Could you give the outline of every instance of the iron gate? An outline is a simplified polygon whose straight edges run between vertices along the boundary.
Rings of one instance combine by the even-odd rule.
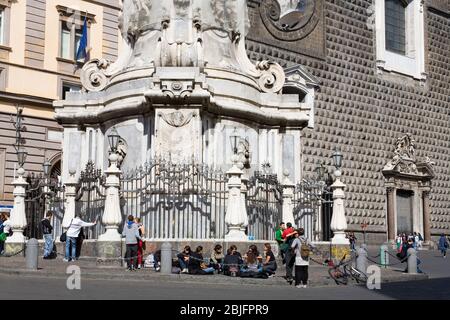
[[[246,205],[249,222],[247,233],[250,239],[259,240],[275,240],[275,229],[281,221],[282,213],[282,197],[283,189],[278,180],[277,175],[273,174],[264,174],[258,171],[249,180],[247,185],[248,189],[246,200]]]
[[[227,198],[227,178],[223,172],[210,169],[205,165],[192,163],[186,164],[177,164],[157,158],[121,178],[121,203],[123,216],[132,215],[141,218],[145,228],[147,237],[151,239],[222,239],[225,235],[225,213]]]
[[[95,164],[90,160],[86,165],[85,170],[81,172],[76,192],[75,205],[76,214],[79,214],[83,221],[90,222],[97,221],[97,223],[94,227],[84,228],[83,232],[86,239],[96,239],[105,232],[105,228],[102,223],[102,218],[105,205],[106,193],[106,177],[100,169],[96,169]]]
[[[332,210],[332,191],[322,183],[313,181],[304,180],[295,186],[294,199],[293,198],[294,208],[293,212],[296,225],[305,229],[305,235],[308,239],[317,240],[320,238],[319,232],[322,228],[322,240],[327,241],[331,238],[329,234]],[[321,216],[321,222],[317,220]]]
[[[40,224],[46,213],[46,211],[52,211],[53,215],[51,223],[53,225],[54,229],[53,235],[55,239],[61,234],[61,225],[64,214],[64,186],[57,177],[46,177],[32,173],[26,179],[27,183],[25,197],[25,209],[27,224],[27,226],[24,231],[24,236],[28,238],[34,238],[39,239],[43,237],[42,230]]]

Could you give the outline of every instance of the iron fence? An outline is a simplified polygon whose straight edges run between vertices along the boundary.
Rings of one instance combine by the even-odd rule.
[[[121,207],[124,219],[130,214],[140,218],[145,228],[146,236],[151,239],[220,239],[224,237],[226,229],[225,220],[225,214],[227,198],[227,178],[223,172],[214,170],[205,165],[192,163],[178,164],[158,158],[152,160],[143,166],[123,176],[121,180]]]
[[[323,241],[330,228],[331,215],[332,211],[332,193],[325,183],[313,181],[303,180],[302,182],[297,184],[295,188],[293,201],[294,207],[293,212],[296,226],[304,228],[306,237],[310,239],[317,240],[321,237]],[[322,235],[320,235],[320,230],[322,230]]]
[[[246,201],[246,205],[249,222],[247,233],[250,239],[259,240],[275,240],[275,229],[281,221],[282,213],[282,206],[283,202],[282,195],[283,192],[282,187],[278,180],[277,175],[269,174],[264,174],[258,171],[249,179],[247,186],[248,190]]]
[[[102,223],[102,218],[105,205],[106,193],[106,177],[101,170],[96,168],[94,162],[90,161],[86,164],[85,170],[81,172],[76,191],[75,206],[76,214],[80,216],[82,220],[88,222],[97,221],[97,224],[93,227],[83,228],[84,237],[87,239],[96,239],[105,232],[105,228]]]
[[[24,236],[28,238],[34,238],[39,239],[43,237],[41,222],[47,211],[52,211],[53,215],[51,223],[54,227],[55,232],[53,234],[55,238],[60,235],[61,225],[64,213],[64,194],[65,188],[58,178],[52,177],[46,177],[32,173],[26,177],[27,184],[25,194],[25,209],[27,225],[24,231]]]

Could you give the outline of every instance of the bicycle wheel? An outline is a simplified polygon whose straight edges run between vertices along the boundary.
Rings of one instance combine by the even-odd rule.
[[[347,285],[348,281],[348,277],[346,276],[345,272],[343,272],[338,268],[334,267],[329,269],[328,272],[330,276],[336,283],[336,284],[341,285],[339,284]]]
[[[348,265],[346,266],[347,270],[346,271],[350,274],[352,278],[356,280],[357,283],[366,283],[368,278],[366,274],[360,271],[354,267],[352,266],[348,266]]]

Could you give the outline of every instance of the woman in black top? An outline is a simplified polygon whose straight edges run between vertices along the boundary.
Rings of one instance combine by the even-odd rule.
[[[275,257],[271,249],[271,245],[269,243],[265,243],[264,246],[265,257],[265,261],[263,263],[263,270],[267,275],[271,276],[276,273],[275,272],[277,268],[277,265]]]
[[[198,246],[195,251],[196,252],[191,253],[191,255],[189,259],[189,263],[188,267],[189,271],[189,274],[199,275],[212,274],[214,273],[214,268],[210,267],[207,267],[204,261],[202,253],[203,252],[203,248],[202,246]]]

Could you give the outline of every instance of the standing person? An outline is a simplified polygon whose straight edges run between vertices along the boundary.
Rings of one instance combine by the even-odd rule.
[[[185,246],[182,252],[178,254],[177,255],[178,261],[181,269],[182,269],[181,273],[188,273],[188,267],[190,259],[190,257],[192,253],[190,246]]]
[[[45,217],[41,221],[41,229],[43,234],[44,242],[44,251],[43,258],[46,259],[52,258],[50,256],[53,250],[53,239],[52,235],[53,227],[50,222],[50,221],[52,217],[52,212],[48,210]]]
[[[90,227],[96,225],[97,222],[95,221],[91,223],[85,222],[79,217],[78,213],[75,218],[71,220],[69,227],[67,231],[67,236],[65,248],[65,257],[63,261],[67,262],[79,259],[76,257],[77,244],[77,240],[80,234],[80,230],[84,227]]]
[[[356,242],[357,238],[355,236],[354,232],[352,232],[349,237],[350,245],[352,251],[356,251]]]
[[[281,255],[283,265],[285,262],[284,252],[282,249],[282,245],[284,242],[282,236],[283,233],[286,228],[285,223],[283,222],[281,222],[278,227],[275,234],[275,238],[278,244],[279,251]]]
[[[269,243],[265,243],[264,246],[265,259],[263,263],[263,267],[262,271],[266,273],[269,277],[273,276],[273,275],[277,269],[277,265],[275,257],[272,251],[271,246]]]
[[[7,237],[11,235],[11,227],[8,214],[4,212],[0,215],[1,219],[0,224],[0,235],[1,235],[5,238],[0,240],[0,255],[3,255],[4,253],[4,244],[6,240]]]
[[[287,223],[287,229],[283,232],[282,236],[286,245],[285,253],[286,273],[285,280],[290,284],[294,283],[293,282],[293,274],[292,276],[295,260],[295,254],[292,252],[291,247],[292,243],[294,239],[294,236],[296,233],[291,223]]]
[[[138,226],[134,221],[134,217],[129,214],[127,223],[122,232],[122,237],[126,237],[126,253],[125,258],[127,261],[127,266],[128,270],[132,271],[137,269],[137,259],[138,245],[138,241],[142,239],[139,233]]]
[[[309,256],[311,246],[313,245],[309,241],[304,235],[304,229],[300,227],[295,234],[295,238],[292,243],[291,247],[295,252],[295,286],[298,288],[307,288],[308,278]]]
[[[140,218],[135,218],[135,222],[137,226],[139,234],[139,236],[142,238],[138,240],[137,260],[137,268],[140,269],[142,268],[143,264],[143,251],[145,250],[144,246],[144,242],[143,238],[145,234],[145,230]]]
[[[449,246],[449,245],[446,238],[444,234],[441,234],[438,245],[439,250],[440,250],[443,257],[444,258],[446,258],[446,252]]]
[[[82,245],[86,237],[84,232],[84,228],[81,228],[78,236],[76,240],[76,257],[78,260],[81,254]]]
[[[401,250],[403,241],[402,238],[401,234],[398,234],[396,238],[397,253],[398,252],[402,251]]]

